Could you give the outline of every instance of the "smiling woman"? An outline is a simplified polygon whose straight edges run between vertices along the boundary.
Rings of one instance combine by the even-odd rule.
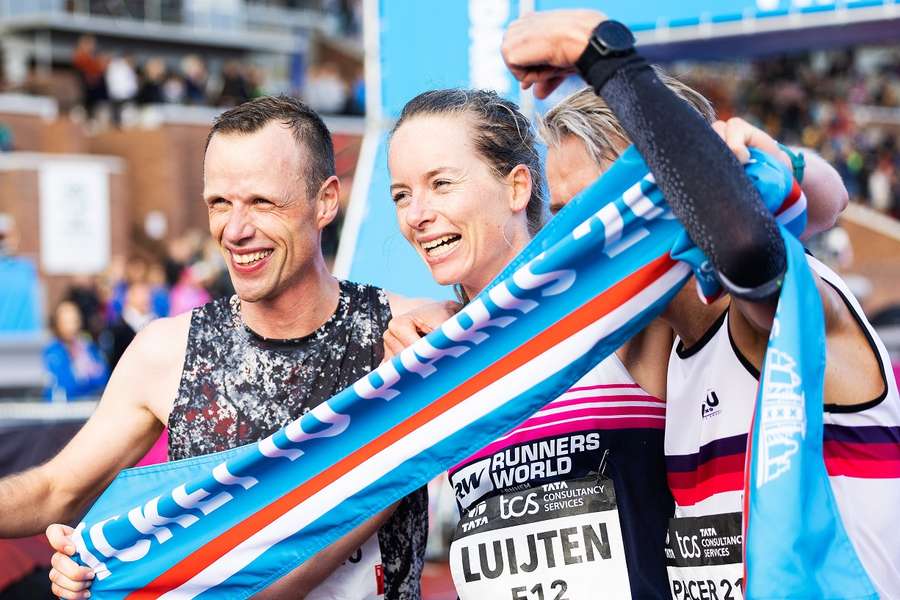
[[[545,208],[542,165],[535,147],[535,137],[528,121],[514,104],[489,91],[452,89],[425,92],[408,103],[392,133],[390,154],[391,188],[401,231],[427,264],[437,283],[458,285],[458,292],[465,298],[474,296],[522,249],[544,222]]]
[[[451,568],[460,599],[465,600],[510,594],[524,598],[520,574],[535,578],[527,588],[542,590],[541,585],[572,598],[596,597],[596,585],[617,582],[619,595],[643,598],[668,598],[662,542],[672,505],[665,479],[663,444],[664,403],[641,388],[615,354],[600,363],[571,388],[512,431],[448,471],[461,516],[450,552]],[[424,93],[407,104],[392,134],[389,156],[391,187],[400,229],[441,285],[454,284],[464,302],[478,294],[528,243],[547,217],[543,174],[533,130],[516,105],[491,92],[476,90],[439,90]],[[621,548],[615,559],[592,551],[584,561],[571,558],[577,530],[601,546]],[[563,500],[541,501],[551,487],[573,495]],[[594,493],[599,489],[614,490],[618,504],[609,501],[608,492]],[[535,539],[542,540],[543,555],[534,550]]]

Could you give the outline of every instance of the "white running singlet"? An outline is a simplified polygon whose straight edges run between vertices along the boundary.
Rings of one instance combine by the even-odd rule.
[[[673,597],[688,599],[718,586],[719,598],[739,588],[742,566],[740,560],[740,516],[743,492],[743,469],[747,438],[758,386],[758,371],[741,355],[730,337],[727,310],[695,345],[687,350],[677,338],[668,365],[665,446],[668,482],[676,503],[676,518],[672,523],[667,553]],[[879,360],[886,393],[862,405],[847,407],[826,405],[824,417],[824,458],[843,522],[860,559],[882,598],[900,598],[900,537],[897,533],[897,522],[900,515],[900,397],[886,349],[867,320],[861,308],[841,279],[823,264],[808,255],[809,266],[838,292],[859,322]]]

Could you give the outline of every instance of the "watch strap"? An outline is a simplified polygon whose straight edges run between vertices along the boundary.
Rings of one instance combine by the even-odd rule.
[[[602,42],[598,37],[598,31],[605,23],[600,23],[593,31],[584,50],[576,62],[575,66],[584,79],[599,93],[600,88],[614,73],[637,57],[634,47],[627,50],[613,53],[601,53]]]

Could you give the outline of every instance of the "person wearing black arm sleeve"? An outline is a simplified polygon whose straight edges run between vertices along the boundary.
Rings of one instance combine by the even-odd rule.
[[[606,59],[593,44],[589,44],[577,64],[583,77],[610,106],[650,167],[673,210],[693,240],[708,256],[718,271],[725,288],[735,296],[760,300],[776,297],[786,264],[783,244],[775,220],[742,170],[734,154],[727,151],[723,142],[697,112],[662,83],[648,63],[632,49],[622,56]],[[620,34],[628,30],[614,21],[606,21],[597,28],[601,35]],[[690,152],[684,152],[684,140],[691,140]],[[728,210],[723,210],[723,198],[728,200]]]
[[[776,295],[785,267],[784,249],[774,220],[732,153],[728,152],[723,142],[696,111],[664,85],[650,66],[634,49],[631,33],[619,22],[604,20],[598,27],[574,65],[585,80],[608,104],[649,166],[677,217],[683,223],[691,238],[709,257],[723,278],[722,283],[731,291],[750,298],[763,299]],[[728,199],[728,211],[722,210],[723,199]],[[690,152],[685,152],[685,140],[690,140]]]
[[[747,355],[765,346],[775,309],[775,300],[785,268],[784,247],[774,220],[728,147],[697,113],[662,84],[647,63],[626,40],[622,48],[601,52],[604,42],[596,36],[612,23],[601,12],[590,10],[563,10],[532,13],[514,21],[507,30],[502,49],[505,62],[524,89],[533,87],[536,97],[546,98],[568,75],[577,71],[603,96],[644,158],[672,208],[694,242],[708,255],[742,320],[732,328],[750,331],[736,345],[747,346]],[[704,309],[688,286],[667,311],[676,334],[683,339],[699,338],[721,310]],[[863,346],[869,345],[839,293],[819,279],[818,286],[823,299],[827,332],[848,340],[850,346],[862,340]],[[843,361],[850,360],[860,372],[876,377],[875,383],[840,391],[838,404],[855,404],[867,401],[854,396],[877,396],[884,388],[875,356],[856,357],[858,345],[841,353]],[[826,373],[826,396],[830,377]],[[702,318],[698,318],[698,311],[708,313]]]
[[[536,96],[544,98],[568,75],[577,70],[612,109],[623,128],[644,157],[673,210],[694,242],[708,255],[728,295],[709,306],[702,304],[689,283],[676,297],[662,316],[678,336],[669,361],[667,381],[666,451],[670,486],[676,501],[676,519],[726,518],[739,535],[743,455],[761,365],[786,264],[784,245],[774,221],[732,154],[695,112],[662,85],[647,64],[633,49],[633,39],[623,25],[610,22],[600,12],[576,10],[533,13],[512,23],[502,44],[505,61],[524,88],[534,87]],[[837,276],[810,257],[809,262],[822,301],[826,327],[825,438],[876,432],[896,436],[900,423],[900,396],[887,364],[887,354],[855,300]],[[900,505],[900,478],[886,470],[878,474],[854,470],[853,464],[864,464],[868,452],[862,443],[847,456],[831,455],[826,443],[825,460],[844,524],[872,581],[886,598],[900,594],[900,543],[890,543],[883,537]],[[738,557],[726,565],[738,586],[742,567]],[[685,572],[684,579],[671,578],[674,595],[693,576]],[[724,473],[713,459],[734,464],[734,473]]]

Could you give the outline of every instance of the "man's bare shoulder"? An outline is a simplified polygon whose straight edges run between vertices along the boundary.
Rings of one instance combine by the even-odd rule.
[[[176,316],[156,319],[150,323],[138,333],[128,350],[138,355],[143,360],[148,362],[147,367],[168,366],[175,362],[180,366],[183,362],[191,320],[191,313],[187,312]]]
[[[166,423],[177,393],[184,361],[192,313],[186,313],[178,316],[154,320],[139,332],[126,351],[114,370],[104,398],[109,397],[125,396],[153,413],[161,422]]]
[[[67,520],[77,513],[82,504],[104,488],[121,469],[132,465],[141,458],[158,438],[166,423],[178,390],[191,318],[189,314],[155,320],[138,333],[115,367],[98,406],[85,425],[66,447],[44,467],[57,493],[62,495],[64,507],[76,507],[56,510],[49,520]]]

